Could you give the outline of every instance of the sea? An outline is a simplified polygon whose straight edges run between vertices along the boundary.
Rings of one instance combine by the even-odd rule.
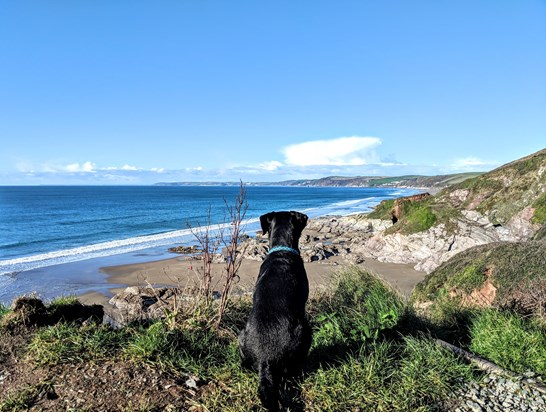
[[[226,205],[233,206],[240,186],[159,186],[0,186],[0,303],[7,304],[15,297],[23,294],[36,293],[44,298],[52,298],[59,295],[82,294],[91,291],[103,291],[112,286],[101,271],[100,267],[163,259],[175,256],[167,251],[170,246],[194,244],[193,229],[211,225],[213,229],[228,221]],[[327,215],[347,215],[369,211],[382,200],[413,194],[418,191],[411,189],[379,188],[266,186],[246,186],[247,207],[244,225],[246,232],[252,236],[259,228],[259,216],[270,211],[293,210],[305,213],[311,218]]]

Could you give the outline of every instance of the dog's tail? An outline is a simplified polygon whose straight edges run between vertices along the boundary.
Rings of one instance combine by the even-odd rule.
[[[279,385],[277,373],[269,362],[265,361],[259,366],[259,396],[263,406],[269,411],[279,411]]]

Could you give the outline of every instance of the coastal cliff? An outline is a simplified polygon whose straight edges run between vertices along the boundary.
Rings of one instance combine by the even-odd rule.
[[[353,251],[386,262],[415,264],[415,268],[429,273],[458,253],[474,246],[504,241],[513,242],[530,240],[546,221],[546,149],[500,167],[490,172],[448,187],[436,195],[384,201],[370,214],[346,217],[341,221],[367,227],[371,236],[360,245],[353,245]]]

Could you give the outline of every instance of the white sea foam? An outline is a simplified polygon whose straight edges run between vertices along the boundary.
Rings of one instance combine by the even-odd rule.
[[[54,251],[46,253],[5,260],[0,260],[0,275],[9,275],[20,272],[64,263],[73,262],[94,258],[110,256],[163,246],[188,243],[195,239],[191,229],[184,229],[157,234],[110,241],[74,248]],[[398,192],[389,196],[373,197],[337,202],[326,206],[302,210],[312,218],[325,215],[347,215],[370,211],[381,199],[393,197],[403,192]],[[258,218],[246,219],[243,225],[248,232],[258,229]],[[220,225],[211,225],[208,230],[215,231],[229,228],[230,223]],[[3,280],[8,280],[2,276]]]

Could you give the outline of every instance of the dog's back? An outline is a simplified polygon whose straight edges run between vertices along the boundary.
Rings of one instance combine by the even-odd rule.
[[[308,281],[302,260],[297,249],[297,242],[307,220],[306,216],[296,212],[279,212],[262,216],[262,230],[270,232],[271,252],[262,263],[255,288],[253,299],[253,307],[245,329],[241,333],[239,338],[241,358],[244,366],[257,370],[260,376],[259,394],[263,404],[269,410],[278,410],[279,385],[282,378],[300,372],[311,343],[311,331],[305,313],[305,307],[309,292]],[[278,243],[288,243],[288,245],[278,245]]]

